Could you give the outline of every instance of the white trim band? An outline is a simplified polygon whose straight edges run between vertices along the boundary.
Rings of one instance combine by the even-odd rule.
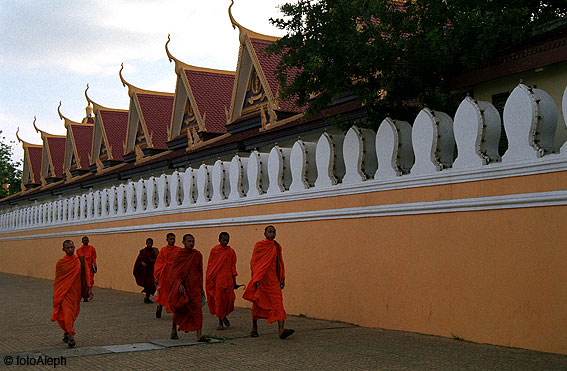
[[[424,214],[492,210],[518,208],[561,206],[567,205],[567,190],[498,196],[436,201],[381,205],[361,207],[332,209],[237,217],[174,222],[95,229],[86,229],[77,231],[46,233],[23,236],[0,238],[0,242],[4,241],[25,240],[43,238],[65,237],[78,235],[109,234],[178,229],[186,229],[220,227],[245,225],[316,221],[321,220],[348,219],[375,217]]]

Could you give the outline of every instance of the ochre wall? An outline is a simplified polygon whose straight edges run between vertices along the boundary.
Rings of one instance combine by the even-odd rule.
[[[487,210],[277,223],[277,239],[283,246],[287,285],[284,291],[284,303],[288,313],[349,322],[365,326],[404,330],[446,336],[457,336],[467,340],[567,354],[567,332],[563,330],[567,319],[567,233],[567,205]],[[74,231],[130,225],[222,218],[274,213],[427,201],[454,200],[468,198],[562,190],[567,182],[567,172],[546,174],[306,200],[194,212],[38,231],[0,235],[0,271],[43,278],[53,279],[55,262],[63,255],[61,248],[62,237],[31,240],[8,240],[9,237],[64,231],[79,246],[81,235]],[[132,275],[133,262],[147,237],[152,237],[158,247],[165,245],[165,234],[170,231],[176,233],[179,246],[182,233],[192,233],[196,238],[196,246],[207,259],[210,248],[216,244],[219,231],[226,230],[231,234],[231,244],[238,256],[239,283],[248,283],[250,276],[248,264],[254,242],[263,238],[264,224],[114,234],[89,234],[91,243],[97,248],[99,271],[95,279],[95,286],[139,292]],[[242,300],[240,288],[236,305],[248,308],[248,303]]]

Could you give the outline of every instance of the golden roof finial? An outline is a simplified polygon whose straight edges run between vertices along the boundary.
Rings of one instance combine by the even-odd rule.
[[[121,81],[123,85],[124,86],[128,86],[129,88],[129,85],[125,80],[123,77],[122,73],[124,66],[124,65],[125,64],[121,63],[121,67],[119,71],[119,76]]]
[[[23,142],[19,136],[19,127],[17,127],[16,136],[16,137],[21,144]]]
[[[36,132],[41,133],[43,132],[39,129],[38,128],[36,125],[36,116],[34,116],[33,126],[36,131]]]
[[[89,97],[87,93],[87,92],[89,88],[89,84],[87,82],[86,88],[84,94],[86,99],[89,104],[93,104],[93,105],[95,104]]]
[[[59,103],[59,105],[57,109],[58,114],[60,118],[61,119],[65,120],[65,118],[62,114],[60,110],[60,108],[62,104],[61,100]]]
[[[270,41],[276,41],[280,38],[277,37],[261,34],[250,30],[244,27],[237,22],[233,17],[231,9],[234,4],[234,0],[231,0],[231,3],[228,9],[229,16],[233,29],[238,28],[240,32],[240,39],[241,43],[244,43],[244,34],[252,38]]]
[[[169,62],[175,61],[177,59],[175,58],[174,58],[168,49],[168,45],[171,40],[170,38],[170,34],[168,34],[168,39],[166,43],[165,44],[165,48],[167,56],[168,56]]]

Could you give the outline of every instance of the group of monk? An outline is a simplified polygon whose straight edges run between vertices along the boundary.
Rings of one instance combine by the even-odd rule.
[[[186,332],[195,331],[199,342],[209,342],[210,339],[202,334],[203,306],[207,303],[211,315],[216,315],[218,319],[218,331],[232,326],[227,316],[233,311],[236,298],[234,290],[243,285],[238,285],[236,281],[236,252],[228,245],[230,237],[226,231],[219,234],[219,244],[211,249],[207,265],[205,285],[203,285],[203,258],[201,253],[195,249],[195,237],[190,234],[185,234],[182,240],[183,248],[175,245],[176,235],[169,232],[166,236],[167,245],[159,250],[153,247],[153,239],[147,238],[145,247],[139,253],[134,265],[134,274],[137,284],[142,287],[145,294],[144,303],[153,304],[150,296],[156,294],[156,318],[161,318],[163,306],[168,313],[173,313],[170,339],[178,339],[178,330]],[[282,290],[285,286],[285,273],[281,246],[275,241],[276,233],[275,227],[270,225],[265,228],[264,233],[265,239],[255,244],[250,264],[251,270],[251,279],[243,295],[244,299],[252,302],[252,324],[251,337],[258,337],[258,319],[267,319],[268,323],[278,322],[278,337],[283,340],[293,334],[294,330],[285,328],[286,313],[283,306]],[[91,261],[87,261],[87,253],[79,256],[74,254],[74,243],[67,239],[63,244],[64,257],[57,262],[53,301],[54,307],[52,321],[57,320],[64,333],[63,341],[71,347],[75,346],[73,324],[79,312],[81,296],[87,301],[93,298],[92,290],[93,276],[96,271],[96,250],[85,248]],[[82,248],[88,245],[88,237],[84,236]]]

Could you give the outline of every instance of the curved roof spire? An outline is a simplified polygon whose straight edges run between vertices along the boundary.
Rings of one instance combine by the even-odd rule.
[[[70,125],[80,125],[82,124],[71,120],[63,115],[61,112],[60,108],[62,104],[60,100],[57,110],[60,119],[64,120],[64,125],[67,129],[69,126]]]
[[[234,75],[236,72],[232,71],[212,69],[204,67],[200,67],[184,63],[179,60],[172,55],[168,48],[168,45],[171,40],[169,33],[168,35],[168,39],[165,45],[166,53],[170,62],[175,61],[175,70],[177,74],[181,74],[183,69],[194,71],[207,72],[225,74],[230,75]]]
[[[21,144],[22,142],[22,146],[25,147],[41,147],[42,145],[33,144],[25,141],[20,138],[19,135],[19,127],[17,127],[16,136],[16,137]]]
[[[161,92],[153,91],[144,89],[137,87],[132,84],[127,82],[124,78],[122,74],[123,69],[125,64],[121,63],[121,67],[119,71],[119,76],[121,81],[123,85],[128,87],[128,92],[129,96],[131,96],[135,93],[149,94],[158,95],[171,95],[174,93]]]
[[[87,92],[89,88],[89,85],[88,82],[84,93],[86,99],[89,104],[92,104],[94,110],[119,111],[126,111],[128,110],[119,109],[115,109],[106,107],[99,104],[94,101],[89,97]]]
[[[228,10],[229,17],[233,28],[239,28],[241,41],[245,41],[241,39],[245,34],[252,38],[270,41],[276,41],[281,38],[278,37],[261,34],[250,30],[244,27],[237,22],[233,17],[231,9],[234,4],[234,0],[232,0]]]
[[[42,140],[46,137],[65,138],[66,136],[50,134],[40,129],[36,126],[36,116],[34,116],[33,126],[36,131],[37,132],[41,134],[42,138]]]

